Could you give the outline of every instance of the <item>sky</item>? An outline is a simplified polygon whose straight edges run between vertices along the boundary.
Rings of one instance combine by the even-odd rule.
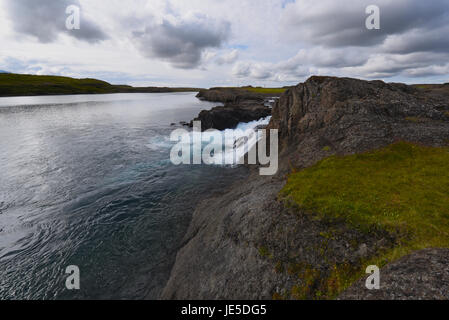
[[[61,75],[79,78],[97,78],[116,84],[128,84],[136,86],[182,86],[203,87],[253,85],[269,87],[279,87],[303,82],[312,75],[327,75],[410,83],[449,83],[449,1],[443,0],[247,0],[0,0],[0,69],[16,73]],[[80,29],[70,30],[66,28],[67,7],[72,5],[80,7]],[[379,29],[368,29],[365,24],[372,12],[365,11],[369,5],[375,5],[380,9]]]

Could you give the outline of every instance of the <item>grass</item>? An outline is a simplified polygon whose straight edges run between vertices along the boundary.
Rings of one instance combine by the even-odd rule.
[[[425,119],[420,117],[406,117],[405,120],[411,122],[416,123],[420,123],[425,121]]]
[[[268,94],[279,95],[283,93],[288,89],[286,88],[271,88],[253,87],[243,87],[242,89],[252,92],[264,94]]]
[[[259,249],[259,253],[261,257],[271,258],[272,256],[267,247],[260,247]]]
[[[403,142],[399,142],[385,148],[367,153],[342,157],[334,156],[325,159],[314,166],[291,174],[286,185],[280,194],[283,199],[292,203],[319,219],[336,219],[345,221],[349,226],[369,234],[371,230],[384,230],[398,236],[399,240],[396,246],[384,252],[380,252],[362,262],[364,266],[372,264],[381,267],[389,261],[395,260],[416,250],[427,248],[449,248],[449,148],[440,148],[426,147]],[[335,296],[364,274],[364,269],[341,265],[335,267],[331,275],[321,280],[319,295],[329,298]],[[303,296],[305,288],[295,288],[294,296]],[[309,271],[306,283],[311,281]]]
[[[210,88],[210,90],[235,89],[233,90],[243,90],[255,93],[277,96],[278,96],[285,92],[290,87],[274,88],[257,87],[249,86],[244,86],[240,87],[218,87]]]
[[[172,92],[195,91],[199,91],[199,89],[191,88],[158,88],[154,87],[136,88],[124,85],[112,85],[104,81],[93,79],[77,79],[68,77],[54,76],[24,75],[22,74],[0,74],[0,96],[20,96],[43,95],[78,94],[96,94],[117,93],[140,92]]]

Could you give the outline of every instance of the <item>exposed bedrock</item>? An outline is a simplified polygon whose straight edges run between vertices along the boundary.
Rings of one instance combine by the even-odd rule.
[[[216,107],[210,110],[205,110],[200,113],[198,117],[193,120],[190,124],[192,126],[194,121],[201,121],[201,126],[203,131],[210,129],[224,130],[225,129],[234,129],[240,122],[249,122],[263,118],[271,115],[271,109],[263,104],[249,105],[239,105],[227,104],[223,106]]]
[[[204,201],[197,207],[167,284],[161,296],[162,299],[271,299],[280,295],[288,298],[292,288],[315,284],[301,282],[289,266],[301,266],[307,270],[325,275],[329,273],[332,266],[341,263],[355,263],[379,250],[394,246],[396,239],[380,231],[363,234],[349,228],[344,224],[331,224],[336,236],[328,239],[323,239],[323,232],[330,227],[326,221],[317,221],[312,214],[286,208],[278,199],[278,193],[285,183],[285,174],[290,172],[291,168],[300,169],[314,164],[325,157],[335,154],[343,155],[362,152],[385,146],[399,140],[404,140],[434,146],[440,146],[449,144],[449,100],[446,95],[431,95],[412,87],[401,84],[389,84],[379,81],[365,81],[345,78],[313,77],[284,93],[274,107],[269,128],[280,130],[280,171],[276,177],[259,177],[256,170],[250,179],[238,182],[223,194]],[[401,278],[405,287],[415,285],[414,279],[419,276],[425,277],[427,270],[424,263],[414,269],[414,278]],[[357,296],[357,291],[348,291],[347,297]],[[443,266],[438,259],[432,266]],[[410,259],[411,263],[423,259]]]
[[[251,101],[253,103],[262,103],[268,97],[273,96],[273,94],[264,94],[245,90],[236,88],[213,88],[206,90],[200,90],[198,94],[197,93],[197,98],[213,102],[217,102],[237,104],[247,101]]]

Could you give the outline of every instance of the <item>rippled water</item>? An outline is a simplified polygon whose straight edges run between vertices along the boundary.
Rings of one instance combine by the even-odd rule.
[[[247,173],[243,168],[229,168],[213,166],[173,166],[169,160],[171,123],[192,119],[201,110],[215,105],[197,100],[191,92],[171,94],[126,94],[83,96],[0,98],[0,299],[66,299],[75,298],[106,299],[110,298],[127,299],[157,298],[168,277],[174,258],[197,202],[212,192],[217,191]],[[74,292],[65,289],[65,268],[70,265],[78,265],[81,272],[81,290]]]

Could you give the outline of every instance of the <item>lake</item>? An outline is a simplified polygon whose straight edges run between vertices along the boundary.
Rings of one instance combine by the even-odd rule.
[[[173,166],[169,159],[172,143],[168,140],[174,127],[169,124],[192,120],[200,111],[217,105],[195,99],[195,93],[157,93],[0,98],[0,299],[157,299],[164,286],[197,202],[214,192],[219,192],[236,180],[247,175],[247,169],[218,166]],[[81,275],[81,291],[68,291],[65,286],[66,277],[65,270],[70,265],[78,265]]]

